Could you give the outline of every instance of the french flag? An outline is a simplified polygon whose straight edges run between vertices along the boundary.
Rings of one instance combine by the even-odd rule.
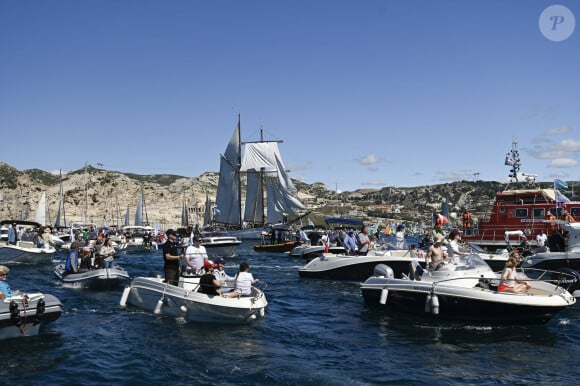
[[[330,242],[330,236],[328,233],[325,241],[325,246],[324,253],[328,253],[329,252]]]

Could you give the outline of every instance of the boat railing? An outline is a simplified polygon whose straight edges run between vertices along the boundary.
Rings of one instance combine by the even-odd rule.
[[[579,277],[569,272],[548,270],[533,268],[520,268],[518,270],[526,280],[547,282],[553,284],[557,287],[560,287],[568,290],[578,282]]]

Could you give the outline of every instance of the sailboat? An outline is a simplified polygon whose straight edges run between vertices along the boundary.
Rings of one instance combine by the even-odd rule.
[[[42,226],[46,226],[46,192],[43,191],[39,202],[34,221]]]
[[[120,244],[119,249],[127,253],[140,253],[158,249],[157,248],[157,243],[153,241],[153,234],[154,228],[149,225],[146,213],[143,186],[141,186],[141,191],[135,215],[135,221],[134,225],[127,225],[129,221],[129,208],[128,206],[125,218],[125,225],[123,228],[123,233],[126,239]]]
[[[287,216],[298,216],[300,212],[307,208],[294,196],[296,189],[286,171],[278,146],[281,141],[264,141],[262,130],[260,141],[242,143],[240,138],[240,119],[238,115],[238,123],[224,153],[220,159],[220,172],[214,212],[214,223],[220,224],[228,228],[231,235],[244,239],[260,239],[274,224],[278,227],[289,225],[284,223]],[[246,175],[245,196],[245,204],[242,212],[242,174]],[[245,145],[244,152],[242,159],[242,145]]]

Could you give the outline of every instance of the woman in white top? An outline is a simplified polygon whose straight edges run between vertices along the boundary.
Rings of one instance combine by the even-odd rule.
[[[259,281],[259,279],[254,279],[252,274],[249,271],[250,265],[246,262],[242,262],[239,267],[239,271],[235,278],[235,290],[222,296],[228,297],[251,296],[251,289],[252,285]]]

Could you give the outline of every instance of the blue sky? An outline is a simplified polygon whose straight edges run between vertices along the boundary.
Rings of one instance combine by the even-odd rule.
[[[539,19],[545,7],[560,3],[580,18],[580,3],[572,1],[417,1],[303,1],[84,0],[32,1],[0,0],[0,131],[3,137],[0,160],[20,169],[77,170],[87,163],[113,170],[143,174],[169,173],[192,177],[219,169],[219,153],[223,153],[241,113],[242,140],[258,140],[261,126],[267,139],[283,139],[280,149],[291,176],[307,183],[324,182],[329,189],[350,190],[388,186],[416,186],[468,179],[505,181],[508,171],[503,161],[513,139],[518,140],[524,172],[537,174],[541,181],[580,179],[580,27],[566,40],[554,42],[540,32]]]

